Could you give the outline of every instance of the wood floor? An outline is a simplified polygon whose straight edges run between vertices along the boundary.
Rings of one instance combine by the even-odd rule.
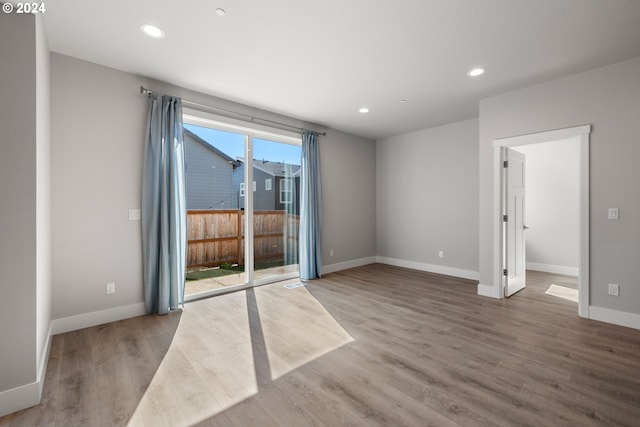
[[[575,281],[567,277],[530,273],[527,288],[505,301],[479,297],[473,282],[401,268],[375,264],[331,274],[292,290],[276,284],[187,304],[182,312],[160,317],[146,316],[54,336],[41,405],[0,419],[0,426],[161,426],[165,425],[254,426],[569,426],[640,426],[640,331],[578,318],[577,303],[544,294],[549,285],[575,286]]]

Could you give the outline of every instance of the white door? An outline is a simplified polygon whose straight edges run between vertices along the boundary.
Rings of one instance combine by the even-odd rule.
[[[506,173],[506,201],[505,205],[507,218],[506,225],[506,265],[507,273],[505,279],[505,296],[508,297],[521,290],[525,287],[526,277],[525,231],[525,181],[525,155],[510,149],[505,149],[507,162]]]

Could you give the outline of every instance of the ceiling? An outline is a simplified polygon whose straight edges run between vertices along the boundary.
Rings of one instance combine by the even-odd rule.
[[[51,51],[164,81],[183,87],[374,139],[478,116],[478,101],[496,94],[640,56],[640,0],[216,0],[57,0],[46,3],[44,21]],[[163,39],[151,39],[139,30],[144,23],[154,23],[166,33]],[[472,79],[466,73],[475,66],[485,67],[486,74]],[[226,16],[216,16],[215,9],[224,8]],[[367,115],[357,112],[362,106],[371,109]]]

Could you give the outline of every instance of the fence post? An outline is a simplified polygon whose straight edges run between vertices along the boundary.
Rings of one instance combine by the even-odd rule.
[[[244,257],[244,251],[242,245],[243,231],[242,233],[243,220],[242,215],[243,217],[243,211],[239,209],[237,212],[237,233],[238,237],[237,244],[237,257],[238,265],[242,264]]]

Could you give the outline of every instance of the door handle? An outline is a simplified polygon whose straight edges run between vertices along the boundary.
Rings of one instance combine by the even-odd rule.
[[[523,225],[523,230],[526,230],[530,228],[531,227],[529,227],[525,225]]]

